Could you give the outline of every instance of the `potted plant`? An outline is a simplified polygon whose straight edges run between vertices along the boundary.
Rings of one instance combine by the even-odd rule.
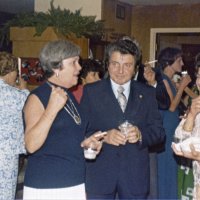
[[[50,4],[50,8],[47,13],[42,12],[26,13],[22,13],[17,15],[12,19],[8,21],[4,25],[0,30],[0,36],[1,44],[6,41],[8,42],[10,40],[15,41],[17,34],[22,38],[18,40],[21,40],[25,38],[25,36],[29,37],[28,41],[31,37],[35,37],[31,40],[34,41],[41,37],[47,41],[51,34],[52,37],[53,35],[53,39],[58,38],[66,39],[79,38],[87,38],[95,40],[100,40],[102,36],[104,31],[103,22],[102,20],[94,20],[97,18],[94,16],[81,16],[81,9],[77,10],[74,13],[67,9],[60,9],[60,7],[55,8],[53,4],[53,0],[52,0]],[[26,30],[29,29],[28,33],[21,33]],[[51,30],[51,33],[48,33],[48,30]],[[16,33],[17,29],[19,32],[18,34]],[[18,52],[17,49],[15,55]],[[14,33],[11,32],[14,31]]]
[[[0,36],[1,40],[9,39],[9,28],[17,26],[18,27],[34,27],[36,32],[35,31],[35,36],[40,36],[44,32],[47,27],[53,27],[56,34],[61,35],[67,37],[74,35],[77,37],[81,37],[83,36],[87,38],[95,37],[100,38],[103,34],[103,20],[95,20],[96,16],[81,16],[81,9],[74,11],[76,12],[71,12],[70,10],[66,9],[61,10],[59,6],[56,9],[53,4],[53,0],[50,3],[50,9],[45,13],[41,12],[27,13],[23,13],[16,15],[16,17],[8,21],[0,30]]]

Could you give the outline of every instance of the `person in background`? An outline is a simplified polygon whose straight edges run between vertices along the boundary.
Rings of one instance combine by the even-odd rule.
[[[161,69],[157,66],[154,67],[148,64],[148,61],[144,66],[143,70],[144,76],[144,80],[150,85],[151,85],[156,88],[156,96],[158,103],[158,107],[161,112],[165,110],[168,110],[170,106],[170,99],[162,77]],[[157,189],[158,191],[157,178],[157,152],[159,152],[161,148],[156,145],[155,147],[151,147],[150,150],[150,162],[152,166],[151,168],[151,172],[153,172],[151,175],[152,182],[151,187],[151,192],[149,198],[150,199],[156,199],[158,198]],[[184,184],[190,180],[185,180],[190,178],[187,177],[186,179],[185,172],[182,176],[183,171],[181,167],[179,167],[178,177],[179,185],[181,185],[181,178],[183,178],[183,184],[186,185]],[[194,98],[194,93],[188,88],[190,87],[185,87],[184,91],[190,98]],[[183,160],[179,160],[179,163],[182,165]],[[179,113],[180,111],[180,102],[179,104]],[[176,82],[177,86],[180,83]],[[181,81],[181,75],[180,77],[179,75],[180,79]],[[174,77],[173,75],[173,79],[174,81]]]
[[[138,72],[137,81],[142,82],[151,86],[155,88],[156,92],[156,97],[158,105],[158,109],[161,110],[165,110],[169,109],[170,103],[170,98],[166,89],[162,76],[161,71],[158,67],[154,67],[153,65],[146,62],[145,64],[140,63],[139,65]],[[149,199],[157,199],[158,197],[158,182],[157,178],[158,174],[157,169],[157,152],[158,150],[157,145],[149,148],[150,158],[150,192],[148,198]]]
[[[25,173],[23,198],[26,200],[31,199],[35,200],[48,199],[57,200],[66,199],[86,199],[85,190],[85,161],[82,147],[94,141],[98,153],[103,145],[97,140],[101,138],[93,135],[84,140],[85,134],[85,120],[80,110],[77,102],[72,94],[69,90],[72,86],[76,85],[78,80],[78,76],[81,69],[79,62],[80,48],[70,41],[59,40],[48,43],[42,48],[39,59],[47,80],[40,86],[33,90],[28,98],[24,108],[25,132],[25,142],[26,148],[29,153],[27,165]]]
[[[125,37],[117,41],[109,44],[106,49],[105,58],[105,62],[108,68],[108,78],[91,84],[87,84],[84,88],[83,95],[81,102],[81,107],[86,116],[88,121],[87,128],[87,135],[90,136],[93,131],[106,131],[107,135],[104,137],[104,141],[102,151],[94,162],[87,162],[86,173],[86,190],[88,199],[115,199],[116,195],[121,199],[146,199],[149,192],[149,158],[148,147],[152,145],[157,144],[164,141],[165,135],[160,114],[157,107],[157,103],[155,94],[155,90],[151,87],[133,80],[136,64],[140,56],[140,51],[136,43],[129,38]],[[126,121],[127,119],[130,123],[125,132],[120,128],[120,124]]]
[[[16,86],[16,82],[18,74],[18,70],[17,59],[11,54],[7,52],[0,52],[0,200],[6,200],[4,199],[14,200],[15,198],[17,180],[18,172],[18,168],[19,154],[25,153],[24,142],[24,134],[22,114],[22,110],[27,97],[29,92],[26,88],[26,82],[20,77],[18,78],[19,82],[18,86]]]
[[[156,90],[156,97],[158,104],[159,111],[160,110],[168,110],[170,105],[170,98],[164,83],[161,71],[159,67],[155,67],[150,64],[146,63],[145,64],[141,64],[139,65],[137,81],[145,83],[155,88]]]
[[[80,64],[82,68],[79,75],[78,85],[72,88],[71,90],[77,101],[80,103],[82,95],[84,85],[86,84],[95,82],[101,79],[104,75],[104,71],[102,66],[100,62],[96,60],[92,59],[83,59]]]
[[[194,99],[193,99],[188,113],[186,117],[182,119],[177,128],[175,134],[177,136],[186,135],[198,137],[199,142],[200,141],[200,96],[199,96]],[[193,159],[193,168],[194,184],[193,199],[196,200],[200,199],[200,153],[197,149],[196,151],[195,148],[193,144],[190,145],[191,151],[192,152],[183,151],[185,150],[180,151],[176,149],[175,145],[172,145],[173,151],[174,151],[176,155],[185,157],[186,158]],[[199,91],[200,91],[200,55],[199,53],[196,57],[196,72],[197,70],[196,77],[196,85]],[[197,140],[198,145],[200,144]]]
[[[171,148],[171,143],[173,140],[175,130],[179,123],[179,115],[178,106],[185,88],[190,83],[191,79],[189,75],[184,76],[180,81],[178,87],[173,81],[173,75],[177,72],[181,72],[184,64],[182,58],[182,53],[180,49],[176,48],[167,47],[161,51],[158,57],[158,65],[162,71],[163,80],[168,93],[170,97],[170,106],[168,110],[164,110],[160,111],[162,115],[163,121],[163,125],[165,130],[166,136],[166,140],[161,147],[159,144],[158,151],[159,149],[158,158],[158,199],[178,199],[178,167],[176,159]]]

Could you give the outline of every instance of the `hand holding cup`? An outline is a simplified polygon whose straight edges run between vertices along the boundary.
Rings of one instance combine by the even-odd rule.
[[[126,138],[126,140],[130,143],[135,143],[139,141],[141,141],[141,133],[137,126],[136,126],[131,123],[127,121],[123,122],[119,127],[119,128],[121,132],[121,133],[125,134]]]
[[[84,149],[84,157],[87,159],[95,159],[97,154],[99,153],[102,147],[102,143],[101,141],[107,133],[108,132],[103,132],[99,131],[95,133],[88,138],[84,140],[81,144],[81,147],[85,148]]]

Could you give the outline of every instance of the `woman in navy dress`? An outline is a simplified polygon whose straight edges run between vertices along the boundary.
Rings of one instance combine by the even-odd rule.
[[[159,199],[178,199],[178,182],[177,171],[178,167],[176,159],[171,148],[171,143],[172,143],[175,130],[179,123],[179,115],[178,106],[180,102],[182,94],[183,94],[184,90],[187,86],[190,83],[191,79],[189,75],[183,76],[178,84],[173,81],[173,77],[175,73],[182,71],[182,66],[184,65],[181,54],[181,50],[174,48],[169,47],[162,50],[158,58],[158,65],[162,68],[164,83],[170,98],[171,103],[169,109],[161,111],[163,119],[163,125],[165,130],[166,136],[166,141],[161,148],[158,154],[158,193]]]
[[[24,112],[25,126],[25,142],[26,148],[29,153],[28,162],[25,174],[23,199],[54,199],[86,199],[85,190],[85,160],[83,155],[83,151],[81,147],[81,141],[83,146],[87,145],[91,142],[95,142],[98,153],[102,145],[97,140],[98,138],[93,135],[84,141],[85,121],[77,103],[75,99],[68,89],[77,84],[78,76],[81,69],[79,62],[80,48],[74,44],[68,41],[63,40],[50,42],[44,46],[40,54],[40,62],[45,74],[47,81],[43,84],[31,92],[25,105]]]

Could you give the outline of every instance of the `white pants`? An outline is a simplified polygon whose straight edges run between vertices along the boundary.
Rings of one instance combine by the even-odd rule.
[[[82,184],[75,186],[71,187],[54,189],[40,189],[32,188],[24,186],[23,195],[23,200],[70,200],[74,199],[79,200],[86,200],[85,185],[86,184]]]

